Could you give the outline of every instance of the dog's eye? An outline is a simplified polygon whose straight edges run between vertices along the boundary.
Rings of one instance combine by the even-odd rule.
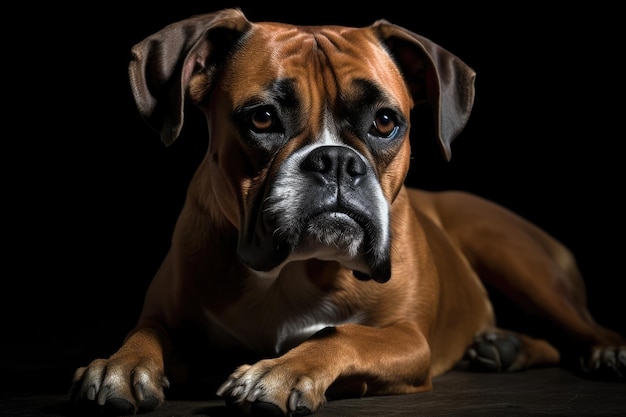
[[[260,107],[253,112],[250,116],[250,126],[253,131],[258,132],[267,132],[272,130],[275,126],[277,118],[275,114],[271,108],[267,107]]]
[[[283,116],[280,109],[271,104],[265,104],[251,103],[236,110],[233,116],[233,121],[238,130],[243,140],[247,142],[248,146],[259,149],[263,149],[269,152],[273,152],[278,147],[283,145],[287,135],[283,121]]]
[[[382,109],[378,112],[372,123],[369,133],[375,136],[385,138],[392,138],[398,133],[399,127],[394,117],[393,113],[389,110]]]

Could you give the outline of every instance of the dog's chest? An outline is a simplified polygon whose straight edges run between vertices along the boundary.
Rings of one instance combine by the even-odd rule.
[[[218,315],[206,311],[213,342],[222,347],[234,346],[243,347],[262,353],[279,354],[300,343],[323,328],[344,323],[359,323],[362,317],[356,312],[350,312],[338,305],[333,294],[321,290],[310,281],[303,265],[285,267],[279,277],[253,276],[244,294],[232,305]]]

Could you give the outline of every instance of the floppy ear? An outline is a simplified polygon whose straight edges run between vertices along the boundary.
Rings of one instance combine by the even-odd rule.
[[[379,20],[372,25],[398,65],[412,94],[415,103],[426,102],[430,105],[434,117],[435,129],[442,151],[447,159],[451,159],[451,143],[465,126],[470,115],[474,100],[474,90],[475,72],[456,56],[423,36],[418,35],[402,27],[392,24],[385,20]]]
[[[132,93],[139,111],[146,122],[159,133],[163,143],[169,147],[179,135],[183,125],[185,94],[192,76],[202,71],[209,85],[219,62],[224,59],[238,39],[251,27],[251,23],[247,20],[239,9],[227,9],[218,12],[195,16],[169,25],[135,45],[131,51],[131,61],[129,65],[129,74]]]

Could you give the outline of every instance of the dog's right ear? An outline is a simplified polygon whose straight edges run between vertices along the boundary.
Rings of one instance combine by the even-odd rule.
[[[201,71],[209,82],[218,66],[245,32],[250,28],[251,24],[239,9],[226,9],[218,12],[195,16],[169,25],[135,45],[131,51],[131,61],[129,67],[130,84],[137,107],[141,115],[150,126],[159,133],[163,143],[169,147],[179,135],[182,128],[184,117],[185,94],[193,75]]]

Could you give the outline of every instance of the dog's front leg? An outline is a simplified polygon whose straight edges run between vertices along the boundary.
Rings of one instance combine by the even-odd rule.
[[[115,414],[131,414],[152,410],[164,402],[164,390],[169,384],[164,367],[164,355],[169,354],[170,342],[164,331],[157,325],[144,323],[131,332],[120,349],[107,359],[96,359],[87,366],[78,369],[75,373],[70,391],[70,400],[84,405],[100,407]]]
[[[415,325],[408,323],[399,323],[385,328],[376,328],[353,324],[343,325],[324,329],[308,340],[279,357],[260,361],[252,365],[244,365],[238,368],[218,390],[217,394],[225,398],[227,402],[240,406],[243,410],[252,414],[287,415],[302,415],[312,413],[325,403],[327,390],[332,391],[334,395],[395,394],[431,390],[430,363],[430,350],[426,339]]]

